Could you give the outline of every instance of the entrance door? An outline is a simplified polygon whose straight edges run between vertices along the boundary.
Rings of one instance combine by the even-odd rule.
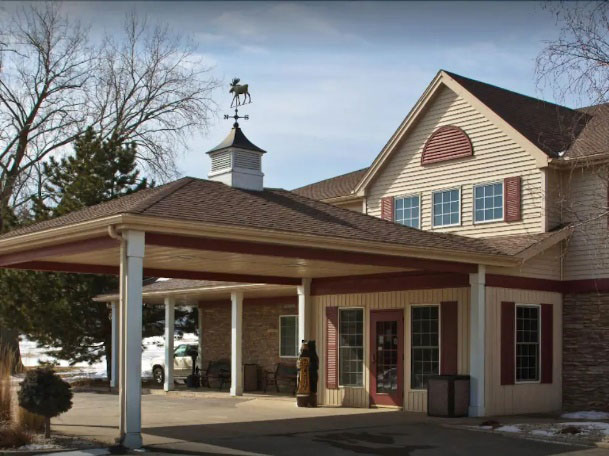
[[[370,400],[372,405],[391,406],[403,406],[403,386],[404,323],[402,310],[379,310],[371,311],[370,328],[371,339],[370,350]]]

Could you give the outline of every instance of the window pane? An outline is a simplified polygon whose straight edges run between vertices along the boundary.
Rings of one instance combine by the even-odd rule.
[[[363,309],[340,309],[339,318],[339,382],[341,386],[363,386]]]
[[[439,361],[438,306],[418,306],[411,309],[411,349],[412,353],[411,380],[411,389],[422,389],[426,387],[428,378],[433,375],[437,375],[439,371]]]
[[[516,306],[516,381],[539,381],[539,308],[535,306]]]
[[[500,183],[493,183],[495,184],[482,185],[474,187],[475,209],[474,218],[476,222],[499,220],[503,218],[503,185]]]
[[[280,316],[280,356],[285,357],[294,357],[298,355],[298,316]]]
[[[395,221],[403,225],[415,228],[419,228],[419,196],[410,196],[412,197],[396,198],[396,208]],[[398,207],[403,207],[403,210],[399,210]]]
[[[433,208],[433,226],[442,226],[456,224],[460,223],[460,191],[455,189],[442,192],[437,192],[433,194],[434,205]]]

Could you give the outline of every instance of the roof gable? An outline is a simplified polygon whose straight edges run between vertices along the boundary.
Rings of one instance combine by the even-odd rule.
[[[567,149],[575,136],[581,131],[588,119],[586,115],[574,110],[503,89],[441,70],[436,76],[375,159],[369,169],[353,191],[361,195],[383,167],[398,145],[414,126],[442,87],[446,87],[464,99],[507,134],[513,140],[534,157],[538,167],[544,167],[548,165],[549,160]]]

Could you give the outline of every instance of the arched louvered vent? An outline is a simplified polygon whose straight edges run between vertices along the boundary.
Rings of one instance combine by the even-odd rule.
[[[427,164],[471,156],[473,155],[473,149],[472,144],[468,136],[461,128],[454,126],[442,126],[433,132],[424,146],[421,160],[422,164]]]

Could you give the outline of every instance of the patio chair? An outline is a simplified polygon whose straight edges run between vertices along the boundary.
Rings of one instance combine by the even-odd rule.
[[[264,385],[264,391],[266,394],[268,386],[274,385],[277,392],[280,392],[279,386],[280,380],[289,383],[293,386],[292,393],[294,395],[296,394],[297,376],[297,370],[296,366],[278,362],[274,371],[265,370],[263,379]]]
[[[230,386],[231,378],[231,374],[230,361],[225,359],[215,361],[210,361],[206,370],[201,379],[202,385],[211,388],[212,386],[212,381],[215,383],[219,383],[219,389],[222,390],[225,384]]]

